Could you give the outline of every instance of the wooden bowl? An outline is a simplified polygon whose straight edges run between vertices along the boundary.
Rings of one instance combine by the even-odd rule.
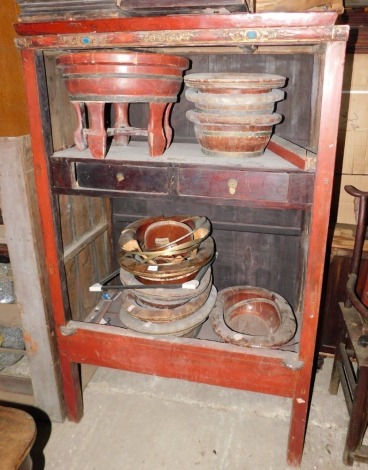
[[[295,334],[297,324],[292,309],[283,297],[276,293],[263,288],[248,286],[235,286],[219,291],[217,302],[210,316],[211,324],[215,332],[223,341],[246,347],[263,347],[272,348],[288,343]]]
[[[265,93],[275,88],[280,88],[284,86],[286,81],[285,77],[278,75],[263,73],[196,73],[187,75],[184,80],[187,86],[199,90],[203,93],[229,93],[252,94]]]
[[[67,90],[72,99],[77,101],[134,102],[148,102],[153,100],[168,102],[177,101],[177,95],[182,85],[182,72],[190,65],[187,58],[162,54],[134,52],[90,51],[84,52],[64,54],[58,57],[57,66],[61,69]]]
[[[209,263],[214,258],[214,243],[210,235],[210,223],[206,217],[174,216],[167,217],[160,216],[139,220],[127,226],[122,232],[119,241],[121,249],[119,257],[121,267],[131,273],[141,282],[146,284],[155,283],[182,283],[193,279],[201,268]]]
[[[263,114],[272,113],[275,107],[275,103],[284,99],[285,94],[284,91],[276,89],[260,94],[223,93],[222,94],[208,93],[204,93],[200,90],[190,88],[185,91],[185,95],[188,100],[194,103],[197,109],[215,111],[222,114],[226,113],[239,112],[251,114]]]
[[[274,125],[278,123],[282,120],[282,116],[278,114],[255,115],[241,114],[243,113],[224,114],[204,112],[200,112],[196,110],[189,110],[187,114],[188,119],[195,123],[194,129],[198,141],[202,148],[202,152],[208,155],[218,156],[249,157],[256,157],[262,155],[270,139]]]
[[[144,247],[149,251],[162,249],[164,247],[169,247],[176,246],[181,243],[185,243],[193,240],[193,236],[192,229],[185,223],[170,219],[168,220],[163,220],[150,224],[147,228],[144,234]]]

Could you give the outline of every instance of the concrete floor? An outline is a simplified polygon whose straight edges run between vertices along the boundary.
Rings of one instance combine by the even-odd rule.
[[[37,459],[35,469],[82,470],[177,470],[287,470],[286,455],[290,409],[290,400],[276,397],[180,381],[99,368],[84,392],[85,416],[79,424],[68,422],[52,425],[51,433],[43,450],[44,463]],[[341,390],[337,397],[328,395],[328,386],[332,363],[332,359],[326,359],[322,369],[317,372],[301,470],[331,470],[346,469],[342,462],[342,451],[345,438],[348,415]],[[364,464],[355,463],[354,468],[365,468]]]

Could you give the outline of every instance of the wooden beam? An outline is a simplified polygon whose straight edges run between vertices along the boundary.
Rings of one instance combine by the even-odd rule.
[[[32,382],[30,378],[21,377],[17,377],[6,375],[0,375],[0,391],[3,392],[31,395],[33,394]],[[1,394],[0,397],[1,399]]]
[[[368,7],[368,1],[364,0],[345,0],[345,7],[348,8],[361,8]]]
[[[35,400],[35,405],[45,411],[49,416],[51,420],[60,421],[64,418],[64,411],[61,393],[58,363],[54,342],[51,332],[52,328],[49,319],[48,294],[44,278],[46,270],[43,259],[40,255],[41,244],[39,239],[41,231],[36,227],[37,220],[31,218],[32,211],[31,198],[35,193],[34,186],[34,170],[29,157],[30,153],[30,140],[28,136],[16,138],[6,138],[0,139],[0,153],[1,157],[0,176],[0,186],[4,224],[8,230],[7,242],[15,281],[15,288],[17,300],[26,347]],[[7,307],[12,308],[8,303]]]
[[[268,149],[272,151],[302,170],[308,170],[315,169],[316,163],[316,154],[309,151],[274,134],[268,145]]]
[[[294,364],[298,367],[295,353],[286,351],[259,349],[255,353],[253,348],[243,348],[219,342],[187,338],[163,337],[158,338],[117,327],[71,321],[65,326],[60,328],[59,337],[60,348],[70,361],[91,364],[171,378],[177,378],[215,385],[289,397],[293,395],[296,370]],[[104,355],[100,354],[100,347],[103,343]],[[121,341],[117,341],[120,336]]]
[[[0,228],[0,244],[6,244],[6,237],[4,224],[3,226],[1,223]]]
[[[105,232],[107,231],[109,227],[107,222],[101,222],[91,230],[83,234],[80,238],[68,246],[66,248],[64,252],[64,263],[66,264],[76,257],[76,255],[80,253],[83,249]]]
[[[223,54],[237,54],[242,55],[247,54],[251,55],[256,54],[256,55],[263,54],[286,54],[290,53],[297,54],[315,54],[319,53],[321,49],[320,45],[304,45],[292,44],[287,46],[283,45],[275,46],[271,46],[261,45],[255,48],[248,48],[245,46],[228,46],[218,47],[214,46],[210,47],[203,46],[183,48],[182,47],[164,48],[146,48],[145,50],[152,52],[180,55],[186,56],[191,55],[206,54],[210,55]]]
[[[48,35],[100,33],[156,31],[163,32],[163,21],[166,31],[180,31],[185,30],[189,31],[198,29],[205,30],[211,29],[222,30],[229,28],[274,28],[283,29],[292,27],[299,28],[305,26],[312,28],[322,26],[332,27],[337,19],[337,12],[317,12],[309,13],[307,19],[304,13],[295,13],[291,14],[270,12],[254,15],[250,15],[246,13],[223,15],[176,15],[161,17],[99,18],[72,20],[59,20],[43,22],[35,22],[19,23],[14,26],[20,36]],[[81,44],[74,44],[80,48]],[[60,36],[59,41],[64,40]]]
[[[21,349],[9,348],[1,347],[0,345],[0,353],[4,353],[17,354],[22,356],[26,355],[26,351]]]

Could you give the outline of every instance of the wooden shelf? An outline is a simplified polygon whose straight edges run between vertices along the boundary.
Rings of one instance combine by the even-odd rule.
[[[79,162],[93,162],[103,164],[108,164],[122,162],[126,164],[133,163],[162,165],[163,166],[168,164],[189,166],[189,165],[219,168],[246,169],[256,169],[268,171],[282,171],[297,172],[301,170],[291,163],[287,161],[274,152],[267,149],[263,155],[259,157],[249,158],[241,157],[237,158],[222,156],[208,156],[203,153],[198,143],[173,143],[165,152],[161,157],[149,157],[147,142],[137,141],[131,141],[128,146],[124,147],[112,145],[107,153],[106,158],[101,160],[92,158],[89,150],[79,151],[74,147],[53,153],[52,159],[62,159],[71,160]]]
[[[12,276],[6,276],[5,280],[14,280],[16,285],[16,303],[0,303],[0,326],[22,329],[25,346],[24,350],[0,347],[0,353],[22,355],[26,356],[21,359],[27,367],[27,377],[17,372],[18,363],[4,368],[0,374],[0,400],[36,406],[44,411],[52,420],[61,421],[63,414],[56,378],[58,371],[54,356],[50,330],[46,313],[47,292],[41,280],[42,274],[42,262],[40,255],[42,244],[37,231],[37,207],[35,198],[33,165],[31,155],[29,136],[0,139],[2,158],[0,176],[0,191],[4,223],[10,234],[8,240],[5,235],[4,225],[0,225],[0,238],[9,251]]]

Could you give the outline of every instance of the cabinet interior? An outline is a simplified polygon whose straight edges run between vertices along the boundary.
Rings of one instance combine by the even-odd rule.
[[[85,237],[102,220],[109,225],[109,230],[95,239],[66,264],[66,293],[71,309],[71,318],[75,320],[88,319],[100,296],[88,291],[89,286],[117,268],[118,238],[122,229],[133,220],[149,216],[186,214],[195,215],[206,215],[212,222],[218,256],[213,266],[214,284],[219,289],[239,285],[252,285],[269,289],[281,294],[291,304],[299,324],[303,295],[302,287],[307,253],[310,213],[309,209],[292,209],[252,206],[243,207],[237,204],[215,202],[208,199],[199,201],[192,197],[185,198],[136,194],[127,194],[123,197],[101,198],[94,196],[92,204],[84,196],[66,195],[59,196],[60,200],[62,226],[61,235],[64,252],[81,237]],[[184,73],[211,72],[264,72],[286,76],[285,99],[276,104],[277,112],[285,117],[275,128],[274,134],[313,152],[317,151],[318,134],[319,96],[321,84],[321,51],[313,46],[305,46],[292,53],[276,49],[277,53],[236,49],[208,48],[195,50],[165,49],[167,53],[184,55],[190,59],[190,69]],[[73,133],[76,120],[59,71],[55,64],[58,53],[48,51],[44,56],[48,88],[53,146],[56,152],[73,146]],[[173,145],[179,143],[197,145],[193,125],[184,114],[194,106],[184,97],[185,84],[171,115],[171,124],[174,131]],[[136,127],[145,127],[148,119],[148,106],[144,104],[130,104],[130,124]],[[98,214],[97,220],[93,214],[81,229],[77,224],[83,210]],[[110,110],[107,105],[106,122],[111,119]],[[241,166],[247,167],[248,161],[242,160]],[[188,163],[190,160],[190,145],[188,149]]]

